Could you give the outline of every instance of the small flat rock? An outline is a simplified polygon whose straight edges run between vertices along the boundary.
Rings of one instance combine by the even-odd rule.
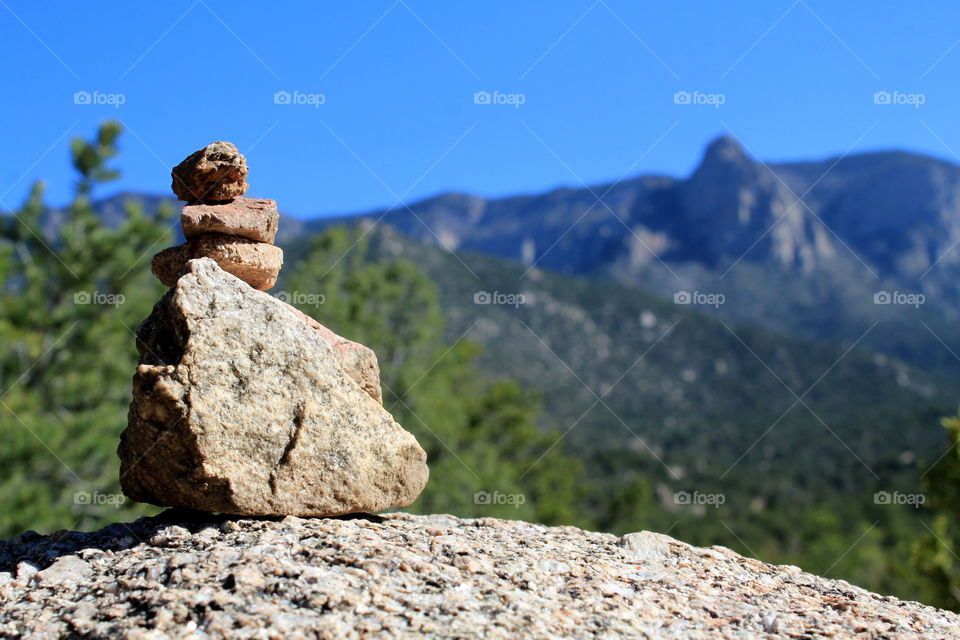
[[[665,564],[669,562],[671,557],[678,555],[682,544],[671,538],[662,534],[646,531],[642,531],[625,535],[620,539],[619,544],[627,550],[634,559],[649,564]]]
[[[426,454],[412,436],[342,368],[339,357],[320,333],[284,303],[243,283],[208,258],[189,261],[186,273],[158,304],[138,330],[139,365],[134,378],[133,399],[119,449],[122,489],[132,500],[230,514],[315,516],[377,511],[412,503],[427,482]]]
[[[38,569],[33,564],[26,562],[19,562],[15,570],[15,575],[18,580],[23,581],[30,579],[37,573]]]
[[[277,205],[274,200],[238,197],[228,202],[213,204],[198,203],[184,206],[181,216],[181,224],[184,235],[187,239],[208,233],[217,233],[238,236],[259,242],[273,244],[278,230],[279,216]]]
[[[245,158],[239,152],[236,146],[229,142],[217,141],[191,154],[172,170],[172,189],[178,199],[189,202],[218,202],[228,200],[243,195],[248,187],[247,179],[248,170]]]
[[[187,272],[187,263],[192,259],[209,258],[215,261],[222,269],[239,278],[256,289],[263,290],[273,287],[279,274],[283,261],[283,253],[280,248],[269,244],[235,236],[211,233],[195,237],[184,244],[169,248],[154,256],[151,267],[153,274],[164,284],[169,287],[175,286],[180,277]]]
[[[87,562],[74,555],[68,555],[59,558],[48,567],[36,573],[32,578],[36,583],[42,585],[48,585],[77,582],[87,579],[93,572],[93,567]]]

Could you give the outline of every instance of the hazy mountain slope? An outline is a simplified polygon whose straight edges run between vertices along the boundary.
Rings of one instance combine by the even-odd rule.
[[[703,310],[804,338],[853,342],[879,321],[863,339],[869,348],[907,359],[923,368],[954,377],[960,376],[960,360],[943,345],[960,344],[960,247],[960,167],[931,158],[899,152],[874,153],[816,162],[763,164],[749,157],[734,140],[722,137],[709,145],[697,170],[686,180],[648,176],[588,189],[560,189],[541,195],[489,200],[460,194],[446,194],[391,211],[307,222],[307,229],[318,230],[336,222],[381,219],[417,241],[507,258],[560,273],[621,282],[670,296],[679,291],[723,293],[726,304]],[[921,307],[874,305],[874,295],[883,291],[925,295]],[[527,277],[522,268],[511,287],[522,287]]]
[[[645,176],[588,189],[559,189],[539,195],[494,199],[447,193],[387,212],[377,211],[353,217],[380,218],[411,237],[453,248],[463,248],[539,264],[546,268],[581,273],[597,270],[634,252],[634,264],[662,260],[669,264],[695,263],[710,267],[729,266],[740,259],[800,271],[833,266],[838,261],[868,264],[879,276],[916,279],[944,254],[939,267],[960,264],[960,253],[947,252],[960,236],[960,167],[933,158],[900,152],[871,153],[811,162],[764,164],[750,157],[733,138],[721,137],[709,144],[698,168],[688,179]],[[609,239],[608,252],[585,250],[577,239]],[[332,220],[320,219],[307,223],[310,228],[324,227]],[[640,230],[655,240],[639,244]]]
[[[564,277],[539,271],[516,287],[523,266],[476,254],[459,254],[476,277],[451,254],[378,227],[372,234],[374,255],[402,256],[413,260],[440,285],[451,341],[464,336],[485,346],[482,363],[491,374],[513,376],[544,393],[543,427],[565,435],[561,444],[585,458],[634,450],[652,475],[674,488],[695,487],[753,496],[797,494],[809,500],[822,488],[863,492],[887,485],[914,486],[917,457],[930,461],[940,453],[943,435],[936,419],[954,406],[950,385],[901,361],[855,348],[804,341],[734,324],[627,286]],[[474,304],[477,292],[523,295],[523,304]],[[292,269],[302,246],[288,249]],[[804,400],[788,411],[797,399],[784,384]]]

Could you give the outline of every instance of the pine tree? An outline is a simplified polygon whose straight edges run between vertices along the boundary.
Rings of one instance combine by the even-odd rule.
[[[927,472],[924,479],[925,495],[934,517],[925,534],[914,544],[911,555],[913,567],[931,593],[925,601],[945,609],[960,610],[960,550],[955,543],[960,529],[960,415],[945,418],[941,421],[946,431],[948,450]]]
[[[26,528],[90,527],[144,511],[144,507],[120,503],[116,442],[124,425],[136,355],[133,331],[165,290],[150,274],[149,263],[154,248],[169,245],[171,211],[167,208],[148,216],[137,202],[127,202],[121,222],[107,227],[89,200],[97,186],[120,176],[108,163],[117,156],[121,125],[106,121],[91,142],[78,138],[71,141],[72,163],[78,174],[73,201],[62,211],[52,210],[44,201],[44,184],[37,181],[21,209],[2,218],[0,237],[0,339],[6,348],[0,353],[0,429],[5,445],[0,451],[0,497],[7,513],[0,524],[0,535],[16,533]]]

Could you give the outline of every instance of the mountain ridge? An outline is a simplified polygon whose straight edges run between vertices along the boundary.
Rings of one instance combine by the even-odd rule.
[[[736,140],[725,135],[709,143],[697,168],[686,178],[651,173],[580,188],[563,186],[540,193],[491,198],[460,192],[444,192],[392,210],[376,209],[340,216],[309,219],[305,223],[311,230],[352,219],[380,218],[422,241],[442,244],[450,248],[471,248],[513,259],[522,259],[523,239],[512,238],[508,245],[503,238],[516,228],[497,216],[510,207],[518,210],[514,217],[530,219],[529,205],[538,201],[547,205],[561,197],[572,200],[572,205],[588,208],[604,193],[606,203],[627,226],[638,223],[654,233],[668,227],[665,213],[684,212],[682,223],[706,226],[709,234],[720,224],[727,240],[719,245],[728,255],[721,256],[730,261],[741,258],[748,249],[783,215],[782,209],[790,208],[787,219],[795,218],[792,232],[802,231],[800,223],[811,218],[804,205],[796,202],[795,194],[813,202],[811,210],[836,201],[838,183],[852,183],[865,189],[876,189],[886,184],[889,175],[871,176],[879,171],[924,169],[912,177],[914,192],[921,187],[940,187],[943,192],[935,194],[956,218],[960,218],[957,193],[960,188],[960,167],[945,160],[905,151],[875,151],[810,161],[763,163],[750,157]],[[472,224],[497,222],[501,243],[488,246],[461,232],[464,220]],[[797,232],[780,238],[781,247],[768,251],[786,265],[797,252],[781,245]],[[826,223],[858,218],[849,212],[832,210],[814,216]],[[580,216],[572,213],[564,217],[569,226],[554,235],[559,236],[569,227],[600,216]],[[758,209],[771,209],[780,216],[747,216],[746,204]],[[852,244],[853,237],[841,239],[855,249],[870,251],[869,237]],[[946,249],[959,237],[956,225],[950,225],[950,234],[942,243]],[[553,248],[554,236],[548,243],[538,243],[539,261]],[[821,230],[813,245],[837,244]],[[480,238],[488,238],[493,230],[469,228]],[[648,246],[657,257],[670,261],[670,254]],[[680,261],[688,260],[696,251],[680,251]],[[944,251],[928,255],[924,270]],[[877,219],[904,221],[888,212]],[[901,276],[922,274],[918,266],[908,273],[893,273]],[[738,237],[743,246],[731,247],[730,236]],[[760,219],[761,229],[741,228]],[[443,217],[452,217],[460,226],[461,233]],[[673,199],[663,191],[680,189]],[[741,193],[729,190],[732,181]],[[550,223],[550,218],[540,218],[539,224]],[[831,254],[843,255],[835,245]],[[878,260],[875,248],[868,256]],[[666,211],[657,211],[657,205],[666,206]],[[658,196],[667,198],[666,202],[656,202]],[[596,207],[602,214],[607,207]]]
[[[708,144],[699,167],[686,178],[645,175],[590,188],[560,188],[541,194],[492,199],[450,192],[393,209],[307,221],[305,231],[318,231],[337,224],[379,221],[422,243],[457,251],[473,251],[525,264],[519,283],[535,268],[564,274],[619,282],[667,297],[693,291],[723,295],[728,303],[705,311],[802,338],[842,342],[863,339],[869,348],[901,357],[944,375],[960,378],[960,361],[944,346],[960,340],[960,248],[960,166],[932,157],[900,151],[853,154],[824,160],[767,165],[750,157],[733,137],[722,137]],[[923,295],[924,305],[913,310],[878,306],[874,298],[899,293]],[[880,320],[875,331],[866,330]]]
[[[660,259],[672,264],[671,247],[677,262],[701,262],[750,259],[746,250],[760,248],[786,209],[792,232],[779,239],[780,246],[768,251],[783,266],[790,266],[791,258],[802,259],[798,250],[782,244],[807,235],[808,251],[822,255],[824,246],[832,244],[831,257],[845,255],[832,233],[812,235],[800,222],[810,223],[803,204],[797,203],[794,194],[807,200],[823,223],[851,234],[864,231],[864,216],[851,215],[849,209],[837,211],[837,189],[850,189],[850,183],[873,190],[886,183],[874,174],[885,171],[925,170],[907,177],[920,182],[912,187],[940,187],[934,202],[948,208],[949,235],[940,244],[948,247],[960,237],[960,166],[949,161],[906,150],[874,151],[809,160],[762,162],[750,157],[736,139],[722,135],[708,144],[696,169],[685,177],[647,173],[581,187],[562,185],[545,191],[490,197],[459,191],[446,191],[389,209],[379,208],[323,217],[283,217],[290,236],[349,221],[380,219],[418,240],[454,249],[468,248],[528,263],[536,261],[549,269],[554,262],[547,254],[563,251],[565,245],[554,243],[573,228],[616,214],[624,224],[598,226],[601,238],[619,234],[621,243],[640,227],[655,235],[680,223],[693,238],[672,238],[665,249],[647,243],[648,262]],[[123,190],[97,202],[108,220],[115,219],[120,203],[131,197],[152,206],[164,200],[176,206],[175,199]],[[537,242],[533,258],[524,258],[524,242],[533,236],[519,237],[521,231],[535,231],[511,218],[557,228],[547,242]],[[917,277],[947,251],[926,255],[927,263],[905,262],[907,268],[892,271],[892,275]],[[720,226],[723,232],[722,242],[710,245],[706,254],[696,251],[704,248],[700,235],[711,235]],[[910,216],[894,216],[888,211],[867,220],[894,221],[902,228]],[[557,204],[568,200],[567,216],[544,210],[544,205]],[[870,238],[860,238],[853,250],[869,250]],[[938,209],[929,205],[914,210],[927,212],[926,224]],[[597,271],[597,265],[590,261],[581,268]],[[731,192],[727,183],[732,183],[743,193]],[[765,216],[748,215],[751,207]],[[766,208],[780,214],[771,218]],[[877,259],[875,248],[867,256]]]
[[[946,346],[960,339],[960,185],[960,166],[944,160],[899,149],[835,156],[826,159],[765,164],[750,157],[732,136],[717,138],[706,147],[699,166],[686,178],[647,174],[585,188],[559,187],[544,193],[492,198],[449,191],[407,205],[333,217],[304,220],[284,216],[277,243],[286,244],[334,225],[381,221],[416,241],[454,251],[474,251],[524,264],[519,283],[537,269],[630,285],[669,298],[681,291],[721,294],[728,303],[705,311],[805,339],[822,339],[841,342],[864,338],[867,348],[906,359],[940,374],[960,379],[960,362]],[[884,293],[922,294],[926,303],[919,309],[877,307],[873,296]],[[120,194],[98,203],[108,219],[115,218],[125,195]],[[155,205],[162,197],[133,195]],[[877,320],[883,320],[875,330],[866,331]]]

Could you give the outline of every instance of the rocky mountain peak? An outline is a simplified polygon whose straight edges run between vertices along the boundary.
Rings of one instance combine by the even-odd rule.
[[[814,230],[790,190],[765,166],[749,157],[739,143],[731,136],[722,136],[709,144],[700,165],[689,179],[679,185],[680,214],[685,225],[685,235],[691,243],[692,253],[707,263],[723,264],[755,250],[759,258],[790,266],[812,253],[806,249],[815,243]],[[772,233],[766,233],[781,216],[786,224]]]
[[[722,135],[712,140],[705,149],[698,171],[702,170],[714,172],[726,168],[745,168],[754,164],[754,160],[748,155],[738,140],[731,135]]]

